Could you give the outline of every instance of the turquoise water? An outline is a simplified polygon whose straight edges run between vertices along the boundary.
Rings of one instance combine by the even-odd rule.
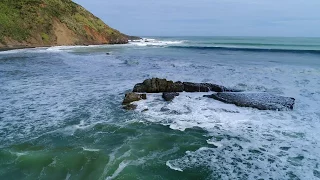
[[[185,40],[186,43],[177,45],[176,47],[186,47],[209,48],[218,48],[232,50],[232,49],[237,50],[246,50],[244,49],[251,50],[279,51],[281,50],[286,51],[311,52],[315,52],[319,53],[320,49],[320,38],[304,38],[298,37],[294,38],[284,37],[179,37],[174,40]],[[172,39],[173,38],[167,38]]]
[[[133,42],[127,45],[114,45],[79,47],[58,47],[29,49],[0,52],[0,179],[239,179],[320,179],[320,147],[319,143],[320,115],[320,55],[319,51],[320,40],[316,38],[255,38],[233,37],[156,37],[145,41]],[[293,111],[260,111],[255,109],[238,107],[202,97],[205,93],[183,93],[171,103],[164,102],[159,94],[148,94],[148,100],[137,102],[138,108],[134,111],[124,111],[121,105],[125,92],[130,91],[135,84],[152,77],[159,77],[179,81],[209,82],[248,91],[272,93],[296,98],[296,104]]]

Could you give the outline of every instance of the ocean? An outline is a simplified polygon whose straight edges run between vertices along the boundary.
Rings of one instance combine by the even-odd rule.
[[[124,45],[110,45],[38,48],[14,50],[0,52],[0,179],[5,180],[63,179],[68,180],[78,179],[103,180],[119,179],[164,180],[197,180],[257,179],[272,180],[320,179],[320,38],[199,37],[147,37],[149,38]],[[266,92],[277,95],[292,97],[296,99],[294,109],[286,111],[264,111],[227,104],[203,96],[212,93],[182,93],[171,102],[165,102],[159,94],[147,94],[147,100],[136,102],[138,108],[133,111],[123,110],[121,104],[126,92],[131,91],[135,84],[152,77],[164,78],[175,81],[206,82],[251,92]]]

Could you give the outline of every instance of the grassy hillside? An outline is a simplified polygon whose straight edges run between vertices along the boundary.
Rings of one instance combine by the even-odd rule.
[[[4,46],[31,46],[54,45],[67,45],[90,44],[100,44],[127,43],[127,36],[114,29],[111,28],[102,21],[80,6],[70,0],[0,0],[0,43]]]

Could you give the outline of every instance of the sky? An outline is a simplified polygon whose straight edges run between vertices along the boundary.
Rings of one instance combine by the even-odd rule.
[[[100,18],[108,25],[126,34],[141,36],[278,36],[301,37],[320,37],[320,0],[89,0],[73,0]]]

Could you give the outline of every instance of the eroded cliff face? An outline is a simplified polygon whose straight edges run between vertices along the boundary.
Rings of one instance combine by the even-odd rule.
[[[80,45],[103,44],[123,44],[128,42],[128,36],[108,26],[101,20],[89,12],[79,5],[69,0],[2,0],[0,3],[0,48],[14,48],[33,47],[46,46],[69,45]]]

